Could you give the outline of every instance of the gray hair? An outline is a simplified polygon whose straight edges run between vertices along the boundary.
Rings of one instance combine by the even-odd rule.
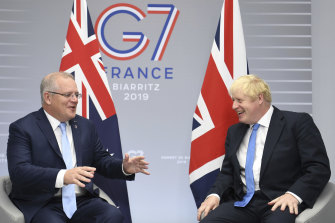
[[[55,72],[47,75],[43,78],[40,85],[40,90],[41,102],[43,105],[44,101],[44,93],[48,91],[57,91],[59,88],[59,86],[57,86],[56,80],[61,77],[64,78],[70,78],[74,80],[74,76],[72,74],[64,72]]]

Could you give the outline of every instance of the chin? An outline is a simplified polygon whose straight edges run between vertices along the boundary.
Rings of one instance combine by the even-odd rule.
[[[68,117],[69,120],[73,119],[74,117],[75,119],[76,113],[72,113],[74,114],[70,114]]]
[[[243,119],[239,119],[239,122],[242,123],[246,124],[250,124],[250,122],[248,122],[248,121]]]
[[[241,123],[245,123],[245,119],[241,118],[239,118],[239,122]]]

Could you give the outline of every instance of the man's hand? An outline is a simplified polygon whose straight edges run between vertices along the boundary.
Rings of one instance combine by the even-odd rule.
[[[126,153],[123,162],[123,170],[128,174],[134,174],[140,172],[147,175],[150,175],[150,173],[145,170],[149,168],[148,167],[149,163],[144,160],[145,159],[144,156],[138,156],[130,158],[129,156],[130,155]]]
[[[207,216],[209,212],[213,210],[217,207],[219,206],[219,202],[220,202],[219,198],[215,196],[210,196],[206,198],[204,202],[203,201],[200,207],[199,207],[197,215],[197,219],[198,221],[202,220],[203,217]]]
[[[274,206],[270,209],[273,211],[275,211],[280,205],[280,210],[283,211],[288,207],[291,214],[299,215],[298,214],[298,209],[299,201],[292,195],[288,193],[285,194],[269,202],[268,205],[272,205]]]
[[[94,171],[95,173],[96,168],[92,167],[84,166],[80,167],[77,167],[70,169],[65,172],[64,179],[64,185],[73,184],[75,184],[79,186],[80,187],[85,187],[85,184],[81,182],[85,182],[89,183],[94,176]]]

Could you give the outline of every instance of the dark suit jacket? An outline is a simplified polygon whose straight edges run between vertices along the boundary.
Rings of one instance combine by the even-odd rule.
[[[261,166],[260,179],[260,190],[271,200],[282,195],[288,191],[292,192],[299,196],[307,206],[312,208],[318,196],[328,181],[330,176],[330,171],[329,162],[324,144],[319,131],[312,119],[308,114],[282,111],[274,107],[274,111],[270,123],[265,143]],[[243,186],[240,175],[240,166],[236,154],[242,140],[249,126],[241,122],[230,127],[228,131],[225,145],[226,153],[221,170],[214,184],[209,193],[216,193],[224,200],[231,199],[240,200],[244,197]]]
[[[30,222],[35,213],[52,198],[59,189],[55,188],[56,176],[61,169],[66,169],[55,135],[49,122],[42,108],[40,110],[29,114],[11,124],[9,128],[9,135],[7,151],[8,167],[10,178],[12,182],[12,191],[9,197],[23,213],[26,222]],[[130,180],[134,179],[134,175],[127,177],[122,173],[122,160],[114,158],[104,149],[97,135],[94,124],[90,121],[78,115],[75,118],[69,121],[72,131],[77,161],[77,166],[89,166],[96,167],[96,172],[110,178],[117,178]],[[92,182],[86,185],[85,189],[97,197],[97,191],[93,191],[93,185]]]

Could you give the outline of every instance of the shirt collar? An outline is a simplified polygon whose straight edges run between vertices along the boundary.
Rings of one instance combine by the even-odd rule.
[[[55,131],[59,126],[61,122],[52,116],[47,112],[44,110],[45,114],[46,114],[47,118],[49,121],[52,127],[53,131]],[[68,122],[66,122],[66,125],[68,125]]]
[[[257,123],[264,127],[267,127],[268,128],[270,124],[271,119],[274,109],[272,105],[271,105],[267,112],[263,115],[263,116]],[[254,125],[250,125],[251,127]]]

